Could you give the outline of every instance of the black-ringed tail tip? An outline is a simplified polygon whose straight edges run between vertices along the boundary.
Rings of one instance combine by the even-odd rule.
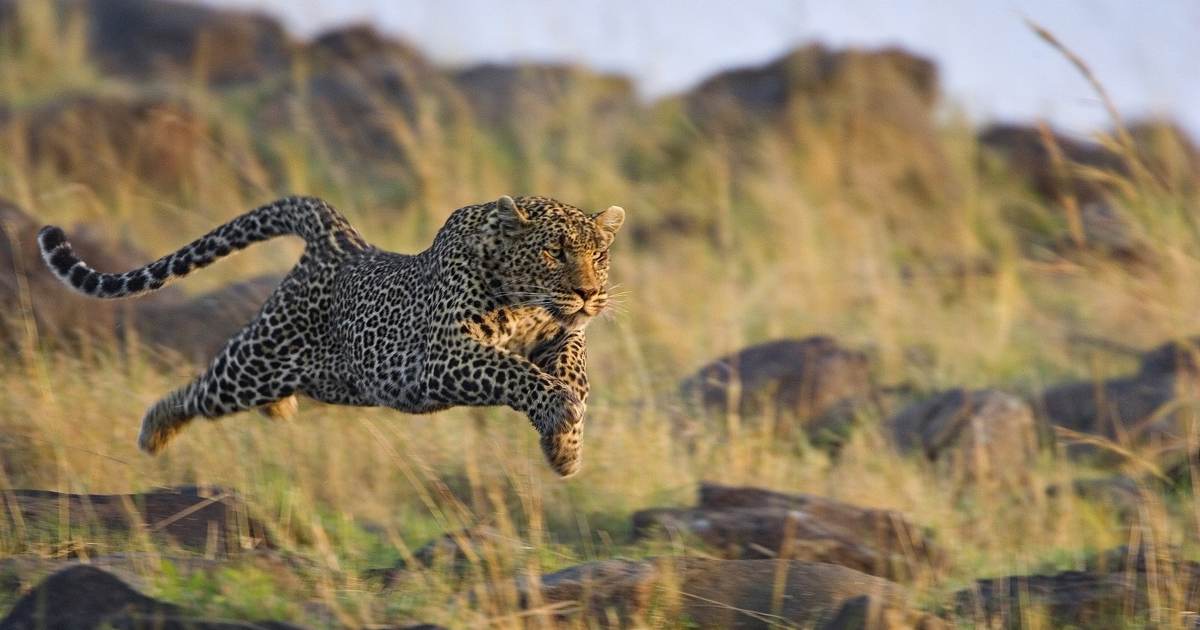
[[[626,217],[617,205],[593,214],[546,197],[504,197],[453,211],[426,251],[413,255],[388,252],[369,245],[338,211],[314,197],[290,197],[263,205],[220,226],[174,252],[137,269],[121,273],[98,272],[79,259],[61,228],[47,225],[37,236],[42,257],[56,277],[79,293],[100,298],[127,298],[151,292],[252,244],[280,236],[297,236],[305,241],[305,253],[251,322],[233,336],[202,374],[162,398],[147,411],[137,442],[142,451],[158,453],[195,418],[215,419],[256,408],[269,417],[285,419],[296,415],[298,394],[332,405],[386,406],[408,414],[424,414],[456,406],[507,406],[530,415],[535,427],[562,429],[540,438],[549,465],[562,477],[578,473],[582,460],[583,401],[587,399],[585,324],[608,304],[609,248]],[[569,426],[560,426],[558,416],[564,392],[573,393]],[[571,318],[562,317],[555,304],[573,308]]]

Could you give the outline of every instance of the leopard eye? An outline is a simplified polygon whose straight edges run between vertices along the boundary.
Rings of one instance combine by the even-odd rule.
[[[607,252],[606,250],[602,250],[595,252],[593,258],[595,261],[599,261],[603,259]]]
[[[565,256],[563,248],[559,246],[550,246],[543,250],[544,253],[561,262],[565,260]]]

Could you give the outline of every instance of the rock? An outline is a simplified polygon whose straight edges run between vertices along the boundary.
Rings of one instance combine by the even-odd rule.
[[[278,276],[264,276],[235,284],[189,299],[177,286],[166,287],[134,301],[108,301],[80,296],[55,278],[41,259],[36,236],[42,225],[13,204],[0,199],[0,348],[13,352],[33,342],[56,349],[79,351],[96,344],[124,347],[131,337],[160,349],[169,350],[204,365],[255,315],[282,278]],[[101,271],[122,272],[141,267],[152,258],[132,246],[111,244],[86,228],[76,228],[67,233],[73,248],[88,263]]]
[[[785,439],[794,437],[799,430],[804,429],[813,441],[839,442],[861,408],[874,403],[876,394],[870,373],[870,364],[865,353],[844,348],[830,337],[778,340],[751,347],[712,362],[681,383],[679,392],[685,401],[697,404],[710,415],[723,419],[734,406],[743,420],[750,423],[763,416],[770,418],[775,436]]]
[[[816,44],[799,48],[763,66],[727,71],[711,77],[686,96],[686,109],[701,128],[737,144],[754,137],[763,128],[775,138],[789,138],[808,147],[820,143],[838,162],[839,185],[867,191],[898,190],[914,193],[920,202],[941,202],[958,196],[958,183],[935,124],[934,112],[939,99],[938,68],[932,61],[897,48],[835,50]]]
[[[11,532],[18,526],[12,515],[19,512],[24,528],[46,528],[50,531],[58,531],[61,514],[68,514],[71,528],[106,531],[109,535],[134,536],[149,535],[180,547],[212,556],[234,555],[246,550],[273,547],[263,524],[247,513],[248,508],[234,493],[218,488],[184,486],[135,495],[83,495],[20,489],[0,493],[0,512]]]
[[[1157,184],[1167,190],[1185,194],[1194,193],[1200,185],[1200,149],[1190,135],[1175,122],[1167,119],[1155,119],[1151,118],[1128,125],[1128,131],[1141,161]]]
[[[87,565],[77,564],[56,572],[19,600],[7,617],[0,622],[0,630],[91,630],[99,628],[111,628],[115,630],[137,630],[147,628],[165,630],[305,630],[299,626],[285,622],[267,621],[258,624],[234,621],[185,618],[178,607],[145,596],[133,590],[118,578],[98,568]]]
[[[413,143],[425,133],[431,121],[462,123],[470,117],[462,96],[444,73],[413,47],[402,41],[385,37],[371,26],[354,25],[323,33],[305,50],[313,72],[304,89],[288,88],[270,95],[257,107],[258,128],[278,130],[311,129],[340,159],[356,166],[386,173],[393,178],[399,175],[410,176],[418,159],[409,154],[419,148]]]
[[[585,618],[606,622],[611,622],[615,616],[617,627],[628,627],[636,623],[650,607],[659,582],[659,569],[654,560],[633,561],[620,559],[590,563],[561,570],[541,577],[540,597],[545,603],[552,604],[567,602],[577,602],[581,607]],[[527,589],[521,595],[520,604],[524,609],[532,603]]]
[[[689,95],[689,110],[696,119],[708,123],[721,116],[748,117],[761,120],[778,118],[786,115],[791,104],[802,99],[833,101],[844,92],[856,88],[866,89],[872,98],[881,101],[887,96],[897,97],[925,112],[932,111],[940,97],[938,69],[932,61],[895,48],[870,51],[853,49],[837,51],[815,44],[791,52],[763,66],[733,70],[717,74],[705,81]]]
[[[1144,354],[1140,370],[1136,375],[1097,382],[1076,382],[1063,384],[1046,390],[1037,401],[1038,412],[1051,424],[1079,433],[1096,435],[1123,445],[1146,445],[1168,451],[1186,443],[1186,427],[1180,426],[1180,418],[1174,407],[1179,404],[1200,400],[1200,372],[1194,352],[1199,339],[1170,342]],[[1084,443],[1071,443],[1066,450],[1076,456],[1096,454],[1095,446]]]
[[[887,420],[886,425],[897,447],[904,453],[919,452],[932,461],[945,461],[957,475],[964,476],[976,482],[992,481],[1015,487],[1023,487],[1028,480],[1028,469],[1036,455],[1037,433],[1032,410],[1021,398],[993,389],[970,391],[956,388],[909,406]]]
[[[359,23],[345,26],[326,31],[318,35],[309,46],[307,52],[312,63],[319,66],[323,64],[342,63],[361,68],[377,63],[384,58],[403,61],[412,66],[429,66],[428,62],[422,54],[409,44],[381,33],[371,23]]]
[[[1098,504],[1117,516],[1124,523],[1137,524],[1141,517],[1141,510],[1146,507],[1146,498],[1136,481],[1124,475],[1116,475],[1112,477],[1077,479],[1072,482],[1072,490],[1077,498]],[[1057,487],[1053,486],[1047,490],[1050,496],[1055,496],[1059,491]]]
[[[949,630],[953,627],[946,622],[927,613],[887,605],[876,596],[862,595],[846,600],[831,616],[827,616],[817,625],[817,630]]]
[[[463,95],[480,123],[491,128],[520,128],[532,123],[540,127],[548,123],[553,112],[572,102],[586,102],[586,113],[573,113],[570,119],[578,119],[581,115],[592,120],[591,125],[637,109],[634,85],[628,77],[612,74],[599,74],[578,66],[554,64],[501,65],[488,63],[470,67],[451,73],[450,78]]]
[[[73,565],[50,576],[29,593],[19,600],[7,617],[0,623],[0,630],[81,630],[95,628],[105,624],[114,624],[115,617],[141,618],[148,622],[155,622],[180,613],[179,609],[136,592],[119,579],[103,570],[86,565]]]
[[[90,556],[79,555],[76,559],[50,558],[31,554],[19,554],[0,559],[0,594],[17,594],[27,592],[48,575],[76,564],[83,564],[107,571],[134,588],[143,589],[150,585],[144,575],[156,573],[168,563],[179,576],[188,576],[200,572],[212,574],[221,566],[220,561],[215,559],[187,556],[171,556],[153,552],[130,552]]]
[[[1090,250],[1124,262],[1133,263],[1150,263],[1154,261],[1154,252],[1150,242],[1139,225],[1109,202],[1091,202],[1084,205],[1080,212],[1080,220],[1083,233],[1085,247]],[[1060,244],[1060,249],[1070,248],[1073,244],[1068,242]]]
[[[1094,628],[1141,627],[1156,614],[1169,616],[1170,611],[1195,611],[1200,603],[1200,563],[1182,559],[1178,549],[1158,546],[1151,551],[1140,545],[1135,551],[1123,546],[1100,554],[1088,561],[1089,571],[1069,571],[1052,575],[1012,576],[978,581],[974,587],[957,592],[956,599],[959,615],[987,628],[1021,628],[1028,619],[1050,623],[1051,628],[1064,626]]]
[[[101,193],[111,192],[116,186],[134,181],[148,184],[162,191],[179,191],[195,182],[195,165],[198,158],[211,150],[209,125],[189,108],[176,102],[157,98],[125,98],[109,96],[70,95],[31,107],[12,111],[3,127],[14,137],[25,139],[25,152],[32,164],[52,169],[68,180],[82,183]]]
[[[634,246],[643,250],[661,251],[676,244],[696,241],[714,244],[720,242],[716,222],[709,218],[702,218],[695,213],[682,208],[678,208],[665,211],[657,217],[640,217],[633,220],[629,237]]]
[[[1114,189],[1101,183],[1101,179],[1080,174],[1077,167],[1083,166],[1123,178],[1134,176],[1126,158],[1097,142],[1071,138],[1048,129],[1046,133],[1034,126],[1001,124],[987,127],[979,133],[980,144],[1003,158],[1011,170],[1045,199],[1057,202],[1065,195],[1073,196],[1081,207],[1097,202],[1105,202]],[[1175,124],[1165,120],[1150,120],[1128,125],[1128,131],[1139,160],[1148,173],[1159,185],[1182,191],[1194,190],[1200,171],[1200,151],[1185,132]],[[1055,153],[1061,156],[1061,165],[1055,163]]]
[[[1142,378],[1152,378],[1158,376],[1178,376],[1185,379],[1193,379],[1200,378],[1200,336],[1188,339],[1167,342],[1160,346],[1144,353],[1141,358],[1138,376]]]
[[[178,298],[169,300],[139,301],[133,304],[132,320],[139,342],[148,343],[158,348],[171,350],[198,364],[206,364],[223,348],[225,344],[253,318],[282,280],[283,276],[267,275],[232,284],[190,299]]]
[[[701,485],[699,506],[692,509],[661,508],[639,511],[633,515],[635,537],[644,538],[662,534],[694,536],[717,550],[723,557],[747,559],[782,558],[838,564],[869,574],[895,579],[910,579],[930,571],[937,573],[945,569],[947,555],[898,513],[888,511],[868,509],[812,495],[787,494],[756,488],[738,488],[705,483]]]
[[[1083,166],[1119,174],[1128,173],[1124,160],[1095,142],[1074,139],[1048,130],[1048,136],[1036,127],[1028,125],[996,124],[987,127],[980,132],[978,138],[981,145],[1001,157],[1013,173],[1025,181],[1040,195],[1046,199],[1057,202],[1065,195],[1073,196],[1081,206],[1094,202],[1105,202],[1108,191],[1094,179],[1075,175],[1072,166]],[[1055,156],[1056,152],[1063,161],[1061,166],[1056,165]]]
[[[775,627],[781,622],[806,627],[833,615],[844,601],[867,594],[886,608],[907,609],[907,595],[900,585],[836,565],[791,561],[759,560],[722,560],[682,557],[661,557],[638,561],[614,560],[591,563],[542,576],[536,593],[526,582],[518,583],[519,602],[524,608],[544,604],[557,609],[559,617],[583,616],[584,620],[605,627],[626,627],[644,623],[645,615],[652,610],[669,618],[687,619],[695,628],[750,629]],[[575,604],[579,607],[562,609],[561,604]]]
[[[10,202],[0,199],[0,347],[10,351],[36,343],[59,349],[80,349],[92,342],[111,343],[118,340],[118,324],[127,317],[131,303],[97,300],[78,295],[60,282],[46,267],[39,254],[37,234],[42,225]],[[90,231],[75,228],[67,234],[75,251],[95,268],[105,271],[124,271],[142,266],[150,257],[129,246],[116,246],[98,238]],[[168,287],[145,299],[151,303],[181,298],[182,294],[176,287]]]
[[[413,553],[414,558],[426,566],[433,566],[441,561],[462,562],[476,562],[501,550],[519,547],[521,543],[506,537],[493,527],[484,525],[467,529],[447,535],[426,544]]]
[[[956,595],[958,614],[986,628],[1022,628],[1026,614],[1040,620],[1047,616],[1052,627],[1064,626],[1098,628],[1124,627],[1122,621],[1134,621],[1137,611],[1146,611],[1147,602],[1144,591],[1137,588],[1136,579],[1124,574],[1069,571],[1053,575],[1016,576],[978,581],[974,587],[960,591]]]
[[[83,0],[76,5],[83,7],[90,25],[90,49],[102,68],[108,73],[133,78],[184,81],[198,77],[215,86],[249,83],[286,70],[290,65],[293,46],[281,23],[261,13],[212,8],[201,4],[168,0]]]

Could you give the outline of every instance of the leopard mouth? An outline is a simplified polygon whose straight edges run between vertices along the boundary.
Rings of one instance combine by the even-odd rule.
[[[569,327],[580,327],[592,318],[600,314],[607,307],[607,294],[599,293],[585,300],[577,295],[563,295],[555,296],[553,307],[549,309],[556,320]]]

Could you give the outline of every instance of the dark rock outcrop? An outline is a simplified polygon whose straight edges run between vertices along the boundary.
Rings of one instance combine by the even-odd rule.
[[[1136,176],[1127,154],[1119,153],[1096,141],[1070,137],[1047,128],[1016,124],[993,124],[980,131],[978,137],[982,146],[1000,156],[1012,171],[1045,199],[1057,202],[1065,197],[1073,197],[1081,208],[1095,203],[1106,204],[1110,195],[1114,193],[1111,176],[1126,177]],[[1133,152],[1144,170],[1142,174],[1151,178],[1150,184],[1183,191],[1194,190],[1200,171],[1200,150],[1186,133],[1175,124],[1159,120],[1149,120],[1129,125],[1128,130]]]
[[[1023,485],[1028,478],[1028,468],[1036,454],[1038,438],[1033,413],[1028,404],[1019,397],[992,389],[972,391],[953,389],[906,408],[887,420],[886,425],[897,447],[903,452],[919,452],[932,461],[945,461],[955,474],[977,482],[992,481],[1016,487]]]
[[[844,348],[830,337],[811,337],[803,339],[777,340],[748,348],[710,363],[680,383],[680,393],[686,402],[696,404],[721,425],[726,414],[735,409],[745,423],[755,424],[760,417],[766,417],[775,436],[785,439],[793,437],[802,429],[814,442],[837,441],[855,419],[856,413],[875,402],[876,392],[871,377],[869,360],[864,353]]]
[[[50,576],[19,601],[5,619],[0,622],[0,630],[89,630],[105,624],[120,628],[124,620],[142,620],[149,627],[154,627],[153,623],[179,614],[179,608],[142,595],[133,590],[118,578],[100,569],[86,565],[73,565]]]
[[[1104,201],[1106,191],[1095,179],[1078,176],[1076,167],[1081,166],[1123,174],[1127,172],[1124,160],[1097,143],[1068,137],[1047,129],[1047,134],[1032,125],[994,124],[982,130],[978,137],[982,146],[1002,157],[1014,174],[1026,181],[1038,193],[1048,199],[1056,200],[1065,195],[1071,195],[1081,204]]]
[[[789,107],[800,101],[825,102],[817,111],[835,106],[838,99],[852,98],[857,91],[874,105],[903,110],[912,107],[925,112],[931,111],[938,103],[940,89],[937,66],[931,61],[896,48],[875,51],[857,50],[832,50],[817,43],[794,51],[763,66],[727,71],[709,78],[689,95],[689,107],[693,117],[706,122],[725,117],[771,120],[786,116]],[[885,97],[900,98],[903,102],[884,105]]]
[[[35,343],[61,350],[78,350],[93,345],[122,345],[134,338],[155,348],[172,352],[200,364],[207,363],[222,346],[252,318],[281,280],[279,276],[265,276],[230,285],[190,299],[178,287],[167,287],[133,301],[109,301],[80,296],[53,276],[40,257],[36,236],[42,225],[13,204],[0,200],[0,347],[11,351]],[[131,246],[113,244],[85,228],[70,230],[68,237],[76,253],[93,267],[105,272],[122,272],[144,266],[152,257]]]
[[[13,204],[0,199],[0,333],[0,346],[12,350],[35,342],[61,348],[78,348],[91,341],[111,342],[116,340],[118,326],[128,315],[132,303],[97,300],[78,295],[55,278],[42,261],[37,242],[37,234],[42,225]],[[95,268],[104,271],[124,271],[142,266],[150,257],[130,247],[115,246],[86,230],[71,230],[68,236],[76,253]],[[145,299],[150,302],[183,298],[177,288],[169,287]]]
[[[1144,354],[1139,372],[1132,376],[1111,379],[1104,381],[1067,383],[1046,390],[1037,401],[1037,408],[1050,424],[1084,434],[1093,434],[1123,445],[1154,445],[1165,447],[1184,445],[1186,437],[1185,427],[1179,426],[1179,414],[1173,406],[1200,399],[1200,372],[1196,354],[1200,338],[1165,344]],[[1094,453],[1095,448],[1087,444],[1073,444],[1067,451],[1074,454]]]
[[[465,103],[446,75],[413,47],[402,41],[385,36],[369,25],[353,25],[322,33],[305,51],[313,73],[303,89],[286,89],[268,96],[258,107],[257,123],[263,129],[299,129],[312,132],[332,150],[338,159],[357,166],[397,176],[397,166],[412,166],[419,141],[431,126],[442,132],[442,122],[464,122],[468,117]]]
[[[7,617],[0,622],[0,630],[94,630],[100,628],[111,628],[115,630],[143,630],[147,628],[162,630],[305,630],[300,626],[280,621],[267,621],[256,623],[183,617],[179,607],[142,595],[111,574],[101,569],[83,564],[74,564],[51,575],[17,602]]]
[[[202,4],[169,0],[83,0],[77,4],[83,7],[90,25],[90,49],[102,68],[108,73],[139,79],[189,80],[197,76],[216,86],[254,81],[287,69],[291,60],[293,45],[280,22],[260,13],[208,7]]]
[[[700,127],[737,144],[766,129],[776,138],[790,138],[799,145],[826,147],[835,158],[840,185],[867,193],[902,190],[924,203],[936,203],[957,197],[959,187],[932,115],[939,99],[938,69],[932,61],[895,48],[876,50],[836,50],[814,43],[762,66],[734,70],[714,75],[686,96],[687,110]]]
[[[780,621],[790,625],[841,628],[827,624],[838,618],[844,602],[863,596],[871,597],[880,612],[879,616],[905,620],[906,625],[881,626],[887,628],[941,628],[936,619],[907,607],[905,590],[895,583],[835,565],[793,561],[753,560],[719,560],[684,557],[657,557],[639,561],[615,560],[590,563],[542,576],[538,589],[519,582],[517,590],[521,606],[572,603],[579,606],[574,612],[560,615],[564,617],[580,616],[603,627],[624,627],[641,623],[652,608],[669,611],[689,620],[698,629],[751,629],[775,627]]]
[[[108,96],[68,95],[32,107],[13,110],[5,117],[4,128],[25,144],[21,148],[32,164],[50,169],[69,180],[85,184],[99,192],[109,192],[122,183],[148,184],[160,190],[175,191],[195,180],[193,169],[197,156],[208,150],[210,131],[206,122],[185,105],[158,98],[124,98]]]
[[[634,87],[630,79],[621,75],[599,74],[577,66],[554,64],[528,64],[512,65],[482,64],[452,72],[450,77],[470,105],[478,121],[488,127],[501,128],[533,122],[545,122],[553,112],[574,98],[582,97],[588,108],[587,115],[600,120],[617,114],[628,113],[636,107]]]
[[[8,532],[19,528],[43,528],[58,532],[63,514],[69,515],[68,527],[134,538],[148,536],[188,550],[219,556],[238,554],[245,550],[272,547],[265,526],[250,514],[247,506],[233,492],[217,488],[187,486],[131,495],[90,495],[66,494],[50,491],[17,489],[0,493],[0,518],[7,519]]]
[[[1195,611],[1200,603],[1200,563],[1181,559],[1178,548],[1137,546],[1111,549],[1089,560],[1087,571],[1069,571],[1048,575],[1027,575],[978,580],[972,587],[958,592],[955,599],[959,616],[990,628],[1024,628],[1030,619],[1048,622],[1052,627],[1109,628],[1145,625],[1146,617],[1170,611]]]
[[[781,493],[757,488],[732,487],[706,483],[701,485],[699,506],[688,509],[661,508],[644,510],[634,513],[633,522],[636,537],[649,537],[663,534],[691,536],[714,548],[722,557],[747,559],[780,558],[837,564],[870,574],[893,579],[909,579],[932,572],[936,574],[945,568],[947,555],[913,525],[896,512],[870,509],[811,495]]]
[[[132,311],[132,322],[139,341],[159,349],[171,351],[197,364],[207,364],[237,332],[255,315],[282,280],[282,276],[268,275],[232,284],[192,298],[161,299],[135,302]]]

